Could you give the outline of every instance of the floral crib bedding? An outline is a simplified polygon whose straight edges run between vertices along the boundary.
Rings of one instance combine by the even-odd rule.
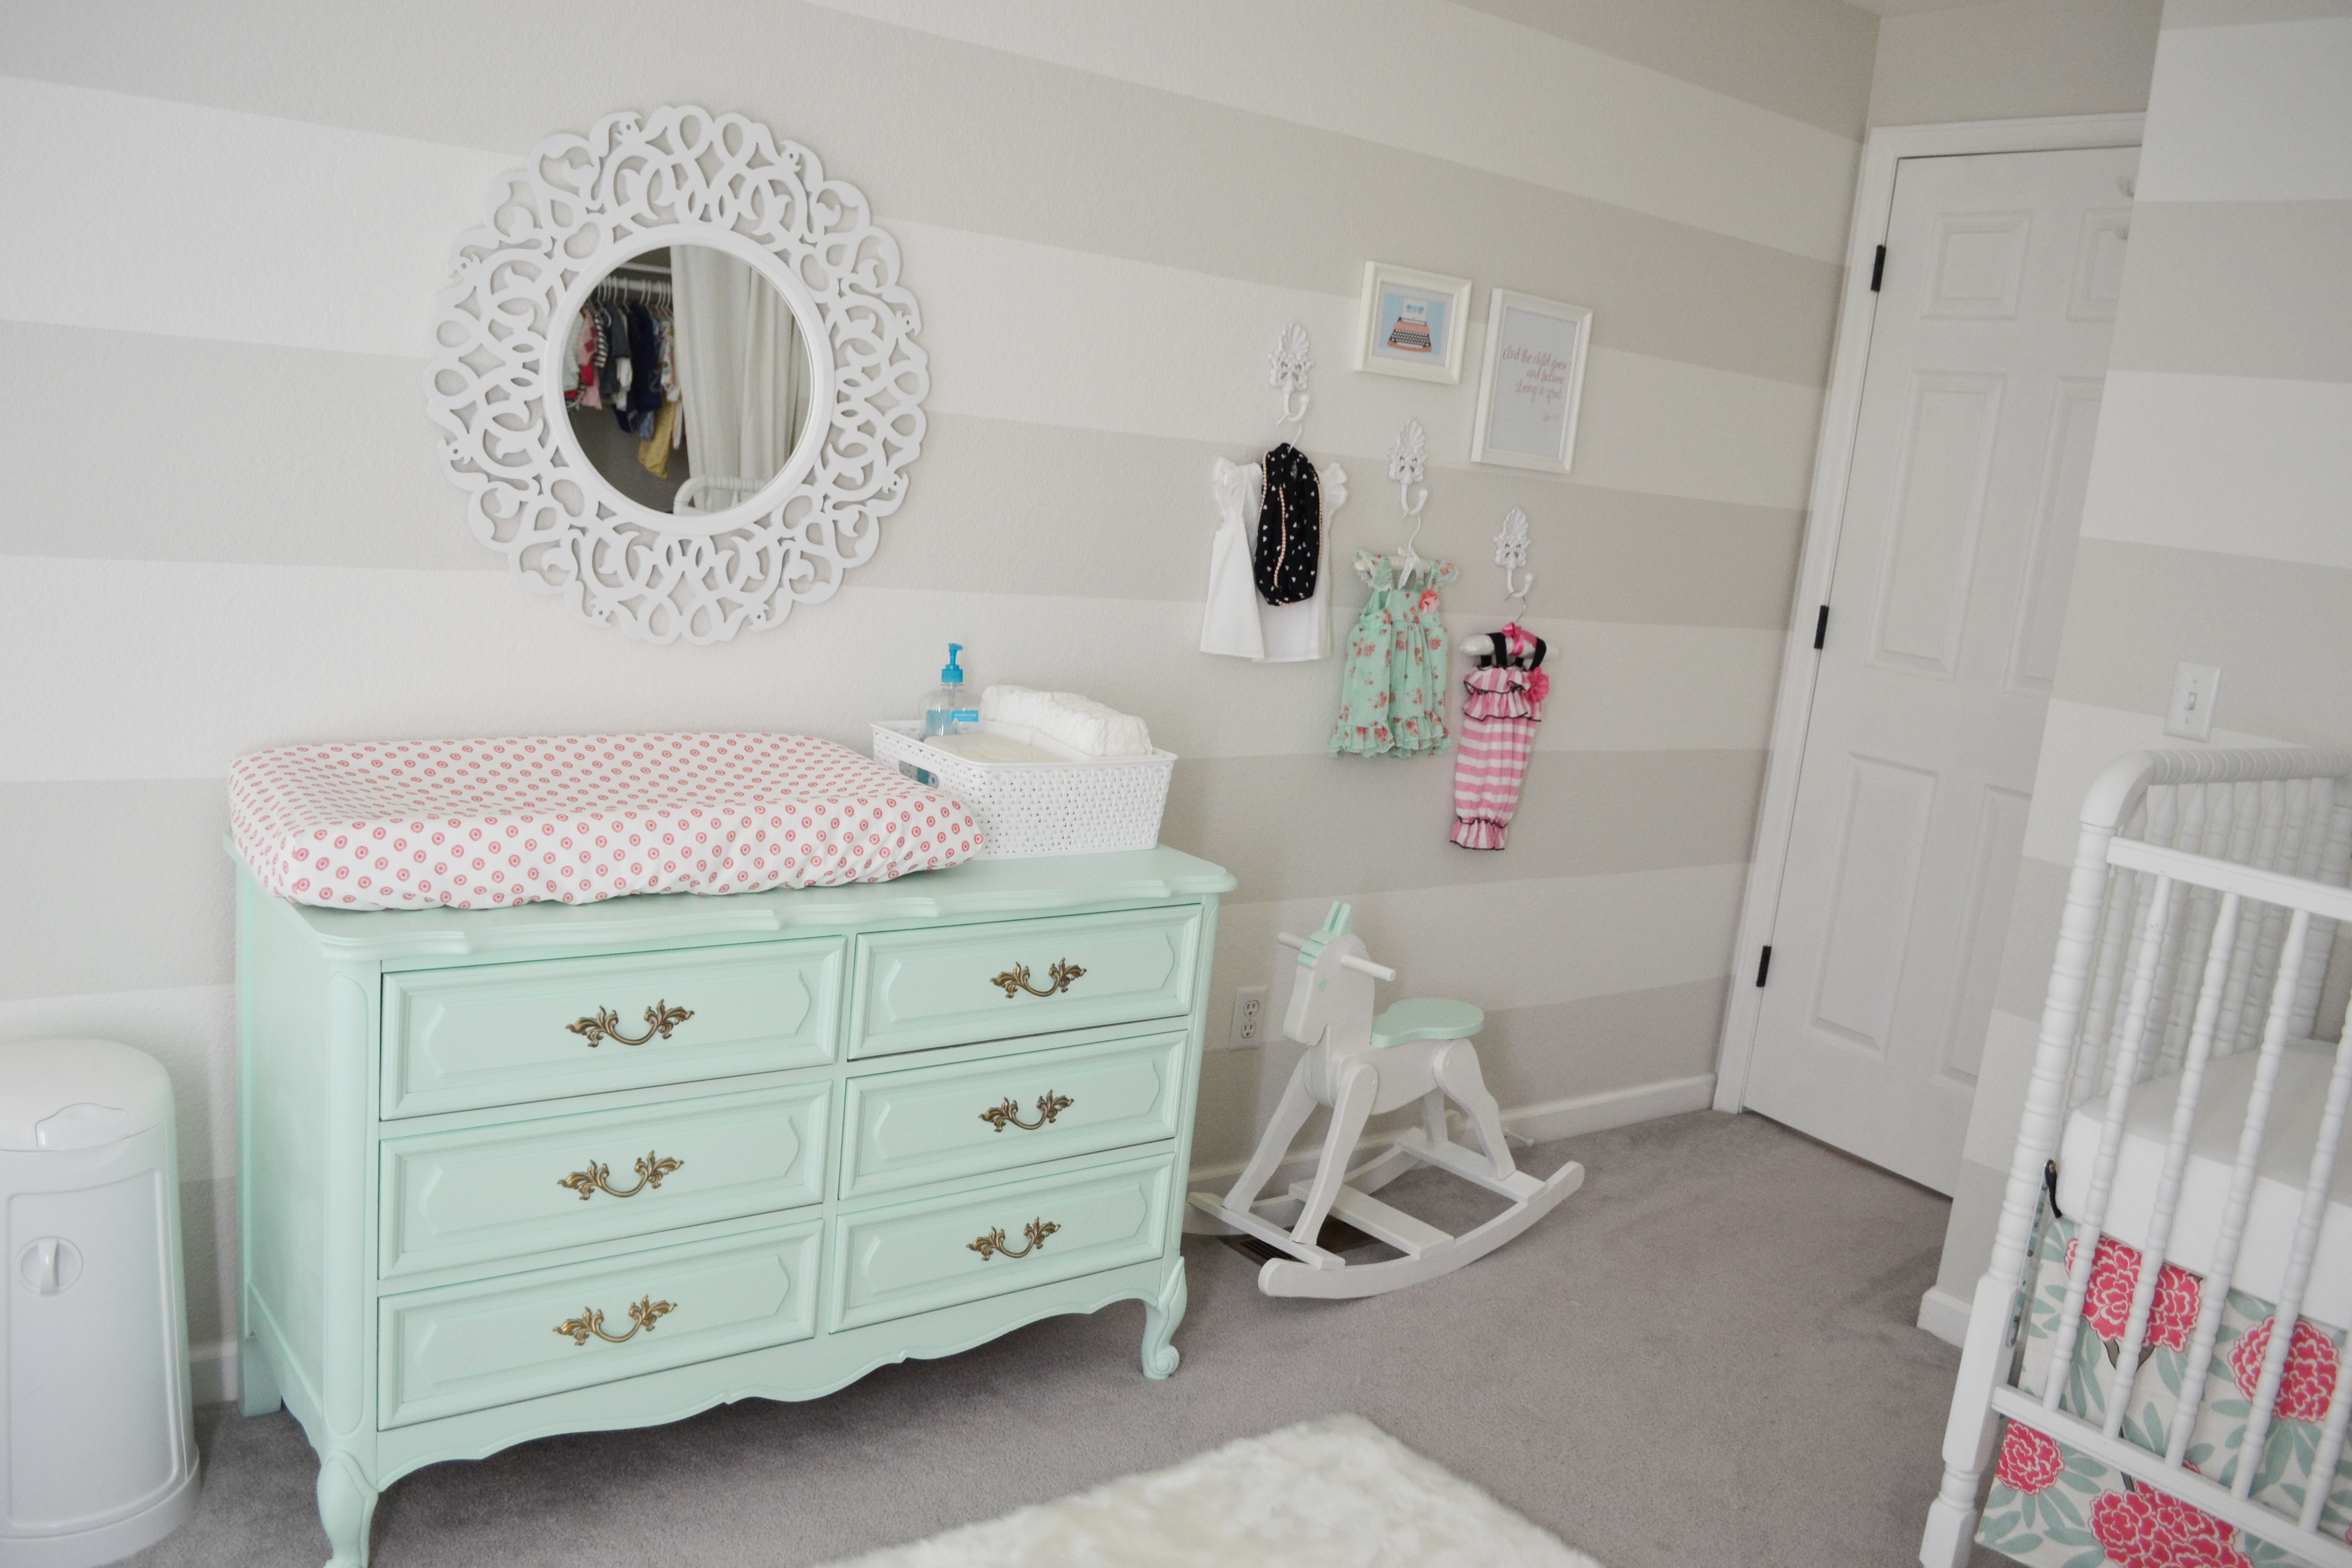
[[[2306,1562],[2018,1422],[2006,1422],[1978,1542],[2033,1568],[2279,1568]],[[2279,1514],[2290,1532],[2306,1497],[2346,1334],[2305,1320],[2296,1323],[2275,1411],[2250,1495]],[[2273,1305],[2233,1289],[2227,1297],[2186,1461],[2195,1471],[2225,1486],[2234,1483],[2242,1461],[2252,1403],[2273,1328]],[[2168,1262],[2162,1269],[2121,1436],[2134,1446],[2161,1455],[2179,1404],[2204,1281]],[[2106,1414],[2109,1382],[2126,1328],[2140,1254],[2114,1237],[2099,1239],[2061,1409],[2095,1425]],[[2021,1388],[2036,1393],[2044,1386],[2075,1245],[2076,1226],[2063,1218],[2047,1222],[2032,1266]],[[2352,1445],[2334,1473],[2317,1529],[2336,1540],[2352,1534]]]

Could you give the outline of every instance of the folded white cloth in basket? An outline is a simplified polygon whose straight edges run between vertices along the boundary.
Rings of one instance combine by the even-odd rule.
[[[1074,693],[1044,691],[1013,685],[992,685],[983,691],[980,710],[982,721],[1023,726],[1089,757],[1149,755],[1154,750],[1144,721]]]

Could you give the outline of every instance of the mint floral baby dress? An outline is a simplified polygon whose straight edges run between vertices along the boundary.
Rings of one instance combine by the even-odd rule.
[[[1388,556],[1360,552],[1355,567],[1371,584],[1372,594],[1349,637],[1338,721],[1329,743],[1329,753],[1419,755],[1445,751],[1450,740],[1444,717],[1449,650],[1441,616],[1439,588],[1455,579],[1456,568],[1449,562],[1425,562],[1414,586],[1398,586],[1395,565]]]

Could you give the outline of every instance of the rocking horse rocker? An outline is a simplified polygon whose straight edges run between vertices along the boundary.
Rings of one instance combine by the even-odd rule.
[[[1260,1289],[1268,1295],[1340,1299],[1379,1294],[1447,1274],[1517,1236],[1582,1184],[1583,1168],[1571,1161],[1542,1182],[1515,1170],[1495,1100],[1485,1089],[1470,1038],[1484,1025],[1482,1010],[1462,1003],[1432,999],[1402,1000],[1373,1017],[1374,979],[1394,981],[1395,971],[1370,961],[1362,940],[1349,933],[1350,909],[1337,902],[1314,937],[1277,936],[1300,955],[1283,1028],[1288,1038],[1308,1045],[1253,1157],[1224,1198],[1196,1193],[1189,1201],[1222,1229],[1247,1235],[1288,1256],[1268,1259],[1258,1274]],[[1461,1236],[1449,1235],[1370,1195],[1417,1164],[1438,1167],[1511,1201],[1508,1208]],[[1258,1196],[1318,1102],[1332,1110],[1329,1128],[1315,1176],[1270,1199]],[[1345,1168],[1369,1117],[1419,1100],[1424,1121],[1355,1171]],[[1325,1219],[1333,1215],[1404,1256],[1353,1265],[1317,1244]],[[1481,1152],[1450,1141],[1446,1100],[1467,1113]],[[1286,1229],[1278,1220],[1293,1204],[1301,1205]]]

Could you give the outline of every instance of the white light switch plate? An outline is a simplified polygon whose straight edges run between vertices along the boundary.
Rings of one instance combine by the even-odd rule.
[[[2202,741],[2210,739],[2221,671],[2220,668],[2182,662],[2177,666],[2175,683],[2166,717],[2165,732],[2169,736]]]
[[[1265,1026],[1266,986],[1241,988],[1236,993],[1227,1048],[1239,1049],[1254,1047],[1263,1044]]]

